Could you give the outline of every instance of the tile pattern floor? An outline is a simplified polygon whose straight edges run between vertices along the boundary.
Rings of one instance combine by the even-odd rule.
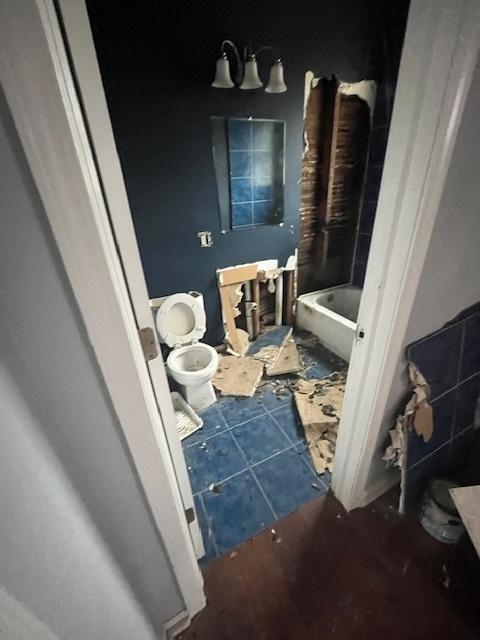
[[[206,562],[229,551],[305,503],[327,491],[330,484],[329,472],[317,477],[312,466],[291,392],[285,387],[281,397],[260,387],[253,398],[222,397],[201,414],[204,422],[203,428],[184,440],[183,445],[197,512],[207,554],[202,561]],[[345,363],[319,344],[317,348],[308,348],[302,355],[308,368],[307,377],[323,377],[346,367]],[[208,488],[215,484],[214,491]]]

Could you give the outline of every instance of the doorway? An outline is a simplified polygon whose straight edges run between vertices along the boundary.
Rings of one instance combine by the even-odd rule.
[[[333,159],[331,181],[328,170],[320,171],[322,182],[313,189],[330,195],[339,193],[335,155],[348,147],[341,135],[349,125],[338,117],[347,104],[360,104],[361,115],[350,129],[356,172],[353,178],[343,180],[351,197],[349,229],[338,223],[327,228],[318,214],[314,221],[320,233],[313,237],[313,263],[321,274],[332,274],[331,263],[340,265],[340,270],[328,281],[306,285],[302,276],[304,250],[302,222],[305,176],[293,207],[295,175],[290,167],[304,160],[313,147],[308,137],[290,134],[289,119],[223,117],[223,130],[229,152],[229,165],[232,227],[213,232],[213,248],[190,243],[183,258],[175,263],[167,250],[168,270],[157,263],[154,269],[165,273],[180,272],[176,284],[152,285],[145,236],[151,237],[155,229],[182,244],[176,226],[179,218],[134,221],[139,247],[130,248],[123,261],[135,310],[138,283],[146,276],[147,286],[140,284],[142,297],[147,289],[154,315],[139,322],[142,327],[155,321],[166,297],[195,290],[204,297],[207,333],[200,338],[217,348],[225,344],[222,317],[225,322],[228,308],[219,309],[217,286],[221,273],[237,265],[215,247],[228,242],[240,264],[257,264],[257,275],[250,288],[259,288],[257,314],[259,328],[244,357],[255,356],[253,343],[267,347],[278,346],[278,354],[293,348],[301,363],[296,371],[267,376],[269,363],[265,363],[265,375],[246,399],[222,388],[211,408],[193,407],[204,426],[179,442],[163,364],[160,358],[149,361],[149,368],[166,426],[170,448],[197,554],[207,560],[232,550],[237,545],[306,502],[317,498],[329,490],[348,359],[356,336],[356,326],[351,327],[347,349],[319,335],[304,318],[313,313],[306,299],[300,299],[297,305],[297,325],[292,335],[293,319],[290,312],[297,295],[316,295],[322,286],[328,289],[325,302],[326,315],[337,315],[333,307],[357,277],[360,262],[366,263],[368,248],[360,249],[365,234],[359,227],[364,188],[371,188],[366,177],[375,104],[344,88],[347,83],[336,81],[328,131],[324,117],[324,139],[331,143],[316,154]],[[283,218],[256,225],[255,209],[269,198],[244,202],[232,191],[255,170],[255,162],[264,160],[268,150],[256,141],[270,128],[275,132],[279,122],[286,122],[287,133],[280,134],[285,144],[273,159],[283,158]],[[222,193],[218,168],[220,141],[211,139],[210,119],[216,112],[209,111],[207,133],[202,133],[208,153],[214,145],[215,170],[204,182],[204,188],[213,189],[221,205]],[[242,284],[243,300],[234,312],[241,311],[234,330],[248,331],[248,288]],[[130,246],[132,227],[126,232],[113,223],[120,246]],[[204,269],[207,260],[209,285],[203,285],[191,273]],[[310,404],[323,414],[320,428],[317,417],[302,419]],[[220,352],[220,366],[225,371],[236,356]],[[202,178],[202,168],[185,183],[189,192]],[[239,212],[249,206],[253,212],[252,224],[245,224]],[[276,317],[279,287],[284,288],[280,325]],[[258,232],[268,245],[260,252],[252,244]],[[89,7],[93,30],[101,28],[101,18]],[[288,241],[282,250],[274,249],[268,243],[287,236]],[[296,111],[310,116],[301,91]],[[300,222],[299,235],[295,237],[295,225],[287,224],[293,213]],[[321,80],[310,77],[310,95],[315,94]],[[88,119],[88,87],[80,87]],[[320,256],[321,236],[330,240]],[[93,131],[95,123],[89,122],[94,146],[99,144]],[[226,222],[215,211],[217,229]],[[273,336],[286,327],[279,344]],[[261,179],[276,176],[263,169]],[[254,195],[262,187],[254,184],[251,188]],[[105,167],[100,166],[106,191]],[[76,67],[77,81],[81,84],[81,71]],[[250,150],[244,139],[256,142]],[[183,147],[187,141],[182,136],[177,143]],[[217,95],[209,86],[210,101]],[[400,43],[395,71],[395,81],[401,47]],[[236,174],[237,166],[249,175]],[[171,350],[163,348],[164,361]],[[204,229],[193,229],[194,237]],[[99,165],[102,154],[96,148]],[[178,188],[171,193],[182,196]],[[171,389],[178,391],[174,380]]]
[[[90,339],[154,519],[176,573],[186,610],[168,626],[176,625],[181,616],[193,615],[205,605],[198,566],[192,562],[193,550],[183,510],[189,497],[182,491],[170,425],[166,419],[169,407],[157,392],[161,424],[151,385],[141,353],[135,323],[147,307],[148,294],[135,305],[135,319],[130,305],[139,290],[132,286],[129,300],[99,186],[52,3],[37,5],[6,4],[2,11],[6,17],[2,29],[0,68],[2,83],[21,140]],[[385,473],[372,484],[368,483],[385,412],[385,397],[391,385],[438,206],[476,60],[478,45],[478,5],[465,1],[446,6],[426,0],[412,0],[395,107],[379,199],[379,210],[359,313],[359,335],[354,344],[336,452],[337,465],[333,477],[334,492],[348,509],[365,505],[392,483]],[[69,44],[78,78],[82,77],[82,97],[88,100],[89,125],[102,178],[124,265],[130,270],[138,256],[132,249],[136,244],[119,242],[131,232],[129,210],[119,166],[93,49],[85,8],[79,3],[61,2],[64,19],[75,18],[68,26]],[[132,271],[145,286],[142,270]],[[86,62],[86,75],[78,71]],[[75,211],[77,215],[66,216],[65,211]]]
[[[357,366],[352,368],[355,376],[348,378],[346,395],[349,400],[349,389],[352,402],[347,402],[344,407],[344,414],[342,418],[342,424],[348,424],[345,415],[347,413],[349,424],[353,427],[354,417],[352,414],[354,411],[353,407],[358,404],[360,391],[361,370],[360,363],[363,358],[362,367],[373,367],[372,362],[376,362],[377,375],[380,365],[375,359],[366,357],[375,334],[373,318],[374,314],[378,311],[381,302],[378,297],[365,295],[362,301],[360,311],[360,320],[356,332],[354,342],[354,351],[352,355],[352,359]],[[352,444],[353,439],[353,430],[348,432],[344,429],[340,429],[339,439],[342,443],[341,450],[341,464],[337,465],[333,481],[334,486],[340,494],[343,489],[343,485],[350,485],[345,495],[349,496],[346,504],[353,506],[363,503],[370,498],[361,491],[355,495],[352,491],[359,468],[355,466],[351,468],[345,466],[345,459],[354,454],[357,458],[357,462],[363,455],[363,463],[367,462],[365,455],[371,455],[375,445],[375,442],[370,442],[367,450],[359,451],[356,445],[348,447],[346,443]],[[170,428],[169,439],[169,444],[174,460],[178,453],[178,442],[176,443],[174,424],[172,421],[169,427],[165,426],[167,433]],[[377,267],[383,262],[389,262],[382,252],[381,239],[377,242],[377,251],[372,256]],[[380,226],[383,232],[391,226],[390,231],[395,227],[392,220],[391,214],[389,212],[381,222]],[[181,469],[182,463],[180,459],[175,461],[175,470]],[[371,278],[370,295],[376,286],[375,280]],[[374,491],[380,491],[386,486],[382,483],[381,488],[376,487]],[[383,271],[382,276],[378,274],[374,277],[381,281],[383,276]],[[390,328],[390,324],[388,324],[383,327],[388,332]],[[374,400],[374,396],[377,392],[376,387],[370,400]],[[366,289],[368,293],[368,277],[366,283]],[[368,324],[365,320],[367,317],[371,319]],[[388,322],[391,323],[392,319],[390,314]],[[369,337],[364,341],[365,333]],[[362,474],[367,473],[364,467]],[[124,266],[128,265],[124,258]],[[362,306],[363,308],[363,324],[362,321]],[[391,478],[386,482],[392,482]],[[354,387],[353,379],[357,388]],[[365,410],[367,407],[367,403],[365,403]],[[183,492],[181,496],[185,499]],[[410,226],[409,233],[412,232]],[[397,189],[399,185],[395,185]],[[424,13],[427,15],[428,11]]]

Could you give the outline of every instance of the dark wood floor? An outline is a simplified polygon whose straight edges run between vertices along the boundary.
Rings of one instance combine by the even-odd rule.
[[[412,640],[467,640],[480,639],[480,562],[468,539],[453,547],[433,540],[412,517],[401,517],[396,512],[396,493],[390,493],[366,508],[346,514],[331,493],[306,505],[276,525],[277,541],[268,530],[248,541],[231,554],[213,561],[203,569],[208,605],[193,621],[189,629],[181,635],[181,639],[214,640],[331,640]]]

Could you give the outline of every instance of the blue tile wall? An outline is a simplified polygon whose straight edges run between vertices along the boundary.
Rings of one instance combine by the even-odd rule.
[[[416,508],[425,484],[433,475],[450,476],[464,472],[470,463],[468,442],[476,433],[474,426],[475,415],[480,389],[480,314],[475,306],[470,314],[463,312],[453,321],[438,331],[407,347],[407,358],[416,364],[430,385],[434,424],[434,431],[431,440],[426,443],[413,431],[409,433],[407,445],[406,460],[407,471],[406,476],[405,496],[407,508],[412,509]]]
[[[377,94],[370,142],[369,155],[366,172],[363,199],[357,227],[357,237],[352,269],[352,284],[359,287],[363,288],[370,243],[378,200],[378,196],[388,138],[390,117],[393,105],[391,97],[394,91],[394,80],[379,83],[377,87]]]
[[[228,133],[231,216],[232,229],[236,229],[275,223],[282,220],[275,220],[283,206],[283,143],[279,149],[278,140],[283,140],[283,122],[238,119],[230,118],[228,122]]]

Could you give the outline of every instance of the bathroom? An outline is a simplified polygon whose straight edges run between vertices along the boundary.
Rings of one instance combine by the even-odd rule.
[[[319,379],[346,369],[367,262],[408,5],[404,2],[303,2],[272,2],[144,3],[122,7],[97,0],[90,0],[87,4],[150,300],[182,293],[199,292],[204,302],[206,332],[195,338],[214,348],[224,346],[225,332],[216,270],[273,260],[279,268],[295,261],[296,296],[304,296],[296,307],[296,324],[319,339],[315,342],[295,329],[294,336],[310,378]],[[204,562],[221,555],[309,500],[328,490],[331,472],[318,475],[312,467],[289,384],[260,387],[251,399],[222,396],[205,411],[199,411],[204,426],[182,441],[206,553]],[[279,216],[257,225],[233,224],[218,195],[229,190],[228,178],[219,169],[215,122],[224,123],[223,132],[233,120],[253,127],[263,122],[280,128],[281,191]],[[373,99],[361,98],[358,134],[357,152],[364,162],[351,180],[350,214],[328,226],[324,216],[329,184],[323,160],[331,152],[336,108],[343,85],[374,80]],[[258,72],[264,86],[254,90],[211,88],[224,39],[234,41],[242,56],[245,45],[274,47],[258,54]],[[283,60],[286,91],[272,94],[264,90],[277,55]],[[268,282],[262,284],[265,326],[275,325],[275,293],[267,292]],[[332,344],[328,306],[338,301],[349,306],[333,330],[337,342]],[[317,304],[317,291],[343,285],[349,288],[327,293],[322,318],[310,309]],[[233,77],[236,57],[226,45]],[[247,328],[243,304],[237,325]],[[315,189],[307,189],[312,167]],[[288,312],[284,305],[282,322],[286,324]],[[243,424],[256,429],[247,433]]]

